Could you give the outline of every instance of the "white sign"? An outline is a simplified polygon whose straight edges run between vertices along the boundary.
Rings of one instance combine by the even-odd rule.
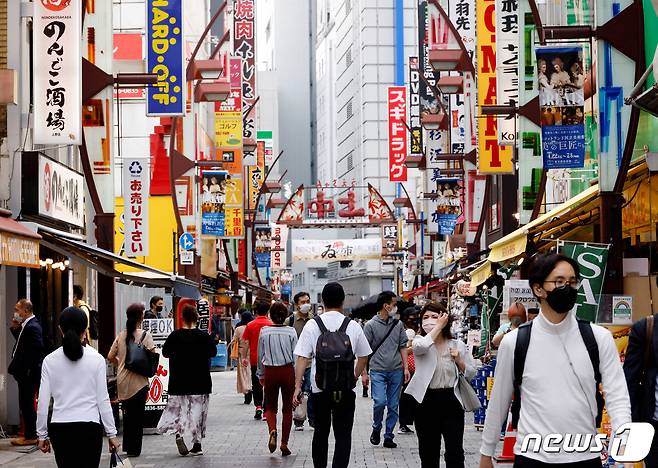
[[[502,307],[503,313],[507,313],[507,311],[512,304],[516,302],[520,303],[525,307],[526,311],[531,308],[539,308],[539,305],[529,285],[528,280],[506,280],[503,289],[503,300]]]
[[[473,349],[473,347],[479,347],[481,343],[481,330],[469,330],[467,337],[467,348],[469,351]]]
[[[82,117],[82,81],[80,39],[81,27],[81,0],[34,0],[32,65],[34,73],[33,79],[34,100],[34,143],[50,145],[57,144],[81,145]]]
[[[150,332],[154,339],[166,339],[170,333],[174,331],[174,318],[162,318],[160,319],[144,319],[142,323],[142,329]]]
[[[149,228],[148,207],[150,174],[148,158],[123,158],[123,180],[124,214],[125,254],[130,258],[149,255]]]
[[[180,260],[180,264],[183,265],[193,265],[194,263],[194,252],[192,251],[181,251],[179,252]]]
[[[496,12],[496,104],[503,105],[511,104],[512,99],[518,106],[519,100],[519,79],[518,75],[519,51],[518,23],[519,19],[519,0],[496,0],[495,8]],[[500,116],[498,120],[498,145],[514,145],[516,137],[515,130],[516,117]]]
[[[77,227],[84,227],[84,176],[55,161],[39,154],[39,181],[39,203],[38,210],[39,214],[53,219],[71,224]]]
[[[447,258],[447,241],[434,241],[432,246],[433,262],[433,269],[434,275],[437,275],[440,270],[447,266],[448,263]]]
[[[633,300],[633,296],[613,296],[613,303],[612,307],[613,311],[612,319],[612,323],[616,325],[629,325],[633,323],[632,318]]]
[[[156,347],[155,351],[160,354],[158,370],[155,376],[149,379],[149,391],[147,396],[146,411],[164,411],[168,400],[169,360],[162,355],[162,347],[168,336],[174,329],[174,319],[169,318],[165,319],[152,319],[143,321],[143,329],[151,331]]]
[[[271,267],[272,270],[281,270],[286,268],[287,262],[286,250],[288,235],[288,228],[286,225],[276,224],[271,225],[272,234]]]
[[[381,257],[382,246],[380,237],[369,239],[348,239],[326,240],[293,240],[292,245],[293,257],[293,261],[340,261],[363,260],[379,260]]]

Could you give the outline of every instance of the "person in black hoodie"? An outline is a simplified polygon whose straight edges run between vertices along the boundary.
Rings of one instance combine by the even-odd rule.
[[[166,408],[161,417],[157,429],[160,434],[175,434],[177,447],[181,456],[191,455],[196,456],[203,455],[201,441],[205,436],[207,413],[212,384],[210,373],[210,358],[216,355],[217,349],[210,335],[197,328],[198,312],[194,306],[188,305],[182,309],[183,327],[171,333],[163,346],[162,355],[169,359],[169,397]],[[184,440],[185,435],[190,435],[194,446],[189,451]]]

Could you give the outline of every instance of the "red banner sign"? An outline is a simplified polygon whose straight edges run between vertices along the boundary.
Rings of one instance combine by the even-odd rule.
[[[407,168],[405,164],[407,153],[407,129],[405,125],[407,118],[407,110],[406,87],[402,86],[388,87],[388,119],[389,141],[389,180],[393,182],[403,182],[407,181]]]

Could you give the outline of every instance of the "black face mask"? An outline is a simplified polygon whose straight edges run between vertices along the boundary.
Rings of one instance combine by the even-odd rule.
[[[557,288],[547,293],[546,301],[554,311],[561,314],[565,314],[572,310],[577,301],[578,291],[570,286],[566,286],[561,288]]]
[[[156,310],[158,313],[163,311],[163,306],[156,306]]]

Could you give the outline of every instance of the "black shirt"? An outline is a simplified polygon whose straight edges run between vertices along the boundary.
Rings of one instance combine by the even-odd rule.
[[[217,349],[210,335],[198,329],[178,329],[171,333],[167,339],[162,349],[163,356],[169,359],[169,366],[170,372],[168,389],[170,395],[203,395],[212,393],[212,384],[210,374],[210,358],[216,355]]]

